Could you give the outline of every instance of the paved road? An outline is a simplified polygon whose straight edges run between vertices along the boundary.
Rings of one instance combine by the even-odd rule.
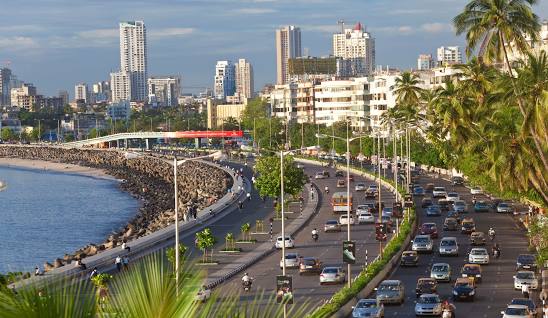
[[[492,260],[491,264],[483,266],[483,282],[478,285],[474,302],[455,302],[458,317],[500,317],[500,311],[504,310],[512,298],[521,297],[521,292],[513,289],[513,276],[515,272],[515,264],[518,254],[527,252],[527,241],[524,231],[517,226],[512,216],[507,214],[499,214],[492,211],[485,213],[476,213],[472,211],[471,206],[472,197],[468,189],[463,186],[452,187],[448,181],[421,176],[420,184],[424,185],[431,182],[446,187],[448,191],[456,191],[466,200],[470,207],[468,216],[473,217],[476,223],[477,230],[487,233],[490,226],[496,230],[496,242],[500,245],[502,250],[500,259]],[[459,277],[462,266],[467,262],[468,252],[470,250],[469,235],[463,234],[459,231],[443,232],[442,228],[445,213],[439,217],[427,217],[420,207],[420,197],[414,201],[417,205],[418,227],[424,222],[437,222],[440,238],[434,240],[436,250],[442,236],[456,236],[459,243],[459,257],[440,257],[437,253],[420,255],[419,267],[415,268],[398,267],[390,278],[403,281],[405,286],[406,300],[403,305],[385,306],[385,317],[414,317],[415,294],[414,290],[418,277],[429,277],[431,264],[438,262],[444,262],[449,263],[452,269],[452,283],[439,283],[438,291],[442,298],[450,298],[452,294],[452,288],[455,278]],[[490,250],[493,243],[488,242],[486,247]],[[478,200],[488,198],[484,196],[477,196]],[[534,299],[539,299],[536,294]]]
[[[331,177],[327,179],[313,180],[322,191],[327,184],[330,189],[330,193],[322,196],[321,207],[319,212],[295,238],[296,248],[285,252],[296,252],[305,257],[312,256],[320,258],[324,266],[342,266],[342,243],[347,237],[346,230],[339,233],[323,233],[323,227],[326,220],[337,218],[332,212],[330,201],[332,193],[338,191],[346,191],[346,188],[336,188],[336,182],[338,178],[334,177],[335,169],[326,169],[330,171]],[[296,302],[302,301],[306,299],[313,305],[330,299],[333,294],[340,289],[342,285],[329,285],[319,286],[319,275],[306,275],[300,276],[297,269],[288,269],[287,274],[293,276],[293,283]],[[242,295],[242,300],[254,299],[256,293],[264,290],[266,295],[272,295],[275,290],[275,277],[282,273],[279,263],[281,256],[281,251],[277,251],[246,270],[255,279],[252,292]],[[374,225],[369,224],[353,225],[351,229],[352,239],[357,241],[357,263],[351,267],[353,277],[360,272],[365,263],[365,254],[367,249],[369,263],[378,253],[379,244],[374,238]],[[373,183],[355,175],[355,181],[351,185],[354,198],[354,205],[366,202],[364,192],[354,193],[354,183],[363,181],[369,184]],[[237,276],[223,286],[223,290],[232,291],[241,289],[241,276]],[[392,206],[394,195],[383,188],[382,199],[387,206]],[[305,173],[312,176],[317,172],[325,169],[317,166],[305,166]],[[318,243],[313,241],[310,234],[313,228],[320,230]]]

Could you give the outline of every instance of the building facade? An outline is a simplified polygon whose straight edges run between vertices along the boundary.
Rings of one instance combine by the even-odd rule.
[[[208,129],[212,129],[223,128],[223,124],[228,118],[233,118],[240,122],[242,114],[246,107],[246,103],[236,104],[217,104],[213,99],[207,99],[207,125]]]
[[[445,66],[457,64],[462,64],[463,62],[462,55],[459,47],[457,46],[443,47],[444,46],[437,48],[437,66]]]
[[[181,94],[181,81],[180,77],[176,76],[165,76],[163,77],[152,77],[148,79],[148,103],[154,106],[159,107],[169,107],[178,105],[178,99]]]
[[[348,61],[350,69],[350,72],[349,76],[367,76],[373,73],[375,66],[375,40],[368,31],[367,33],[364,27],[358,22],[353,29],[344,29],[344,33],[337,33],[333,35],[333,55]]]
[[[146,29],[145,25],[143,21],[120,22],[120,72],[116,73],[111,74],[111,80],[114,74],[118,81],[111,81],[113,91],[128,93],[130,101],[146,101],[147,93],[147,52]],[[117,100],[125,100],[128,98],[121,98],[119,95]],[[126,89],[129,85],[130,89]],[[128,83],[125,82],[127,79]]]
[[[0,68],[0,106],[11,106],[11,94],[10,90],[11,88],[10,83],[12,75],[11,70],[8,68]]]
[[[420,70],[428,70],[433,68],[434,66],[434,62],[431,54],[420,54],[417,61],[417,69]]]
[[[131,95],[130,74],[127,72],[116,72],[110,74],[111,84],[111,99],[113,103],[117,103],[124,100],[131,100]]]
[[[290,25],[291,26],[286,26],[276,30],[276,52],[277,74],[277,84],[285,84],[290,81],[290,77],[288,67],[288,59],[302,56],[301,39],[301,33],[300,28]]]
[[[214,92],[215,98],[221,100],[225,100],[227,96],[233,96],[236,90],[235,83],[235,68],[234,64],[230,61],[217,61],[214,79]]]
[[[235,76],[236,94],[243,98],[253,98],[254,94],[254,79],[253,68],[251,64],[245,59],[239,59],[237,64],[235,66]]]
[[[10,94],[11,102],[12,106],[16,106],[30,111],[37,107],[37,99],[38,99],[36,87],[32,84],[24,83],[22,87],[16,88],[12,88]]]
[[[69,104],[69,95],[68,91],[64,90],[62,90],[58,92],[58,97],[61,98],[63,105],[63,106]]]
[[[90,94],[88,89],[88,85],[85,83],[80,83],[76,85],[75,86],[75,100],[77,101],[79,100],[85,102],[83,103],[88,103],[90,102],[89,97]]]
[[[120,120],[127,120],[130,118],[132,109],[129,101],[121,101],[117,103],[113,103],[107,106],[106,113],[107,119]]]

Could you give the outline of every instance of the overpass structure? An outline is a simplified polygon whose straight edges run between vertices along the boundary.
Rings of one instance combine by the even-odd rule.
[[[166,132],[135,132],[121,133],[71,142],[63,143],[62,146],[68,148],[91,147],[95,146],[110,147],[118,147],[122,146],[128,149],[129,142],[136,140],[140,142],[144,141],[146,149],[150,149],[150,140],[192,138],[196,139],[201,138],[238,138],[243,137],[243,131],[240,130],[236,131],[188,131]]]

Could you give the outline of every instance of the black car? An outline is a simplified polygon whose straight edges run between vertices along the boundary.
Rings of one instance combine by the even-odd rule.
[[[463,185],[464,183],[464,178],[460,176],[453,176],[451,180],[452,184],[455,185]]]
[[[337,170],[335,173],[335,177],[344,177],[344,175],[343,171]]]
[[[422,208],[426,208],[433,204],[433,202],[431,198],[423,198],[421,202],[421,206]]]
[[[458,222],[455,218],[449,217],[448,217],[444,220],[443,229],[445,231],[456,231],[458,228]]]
[[[401,258],[400,265],[403,266],[417,266],[418,264],[418,255],[416,251],[404,251]]]
[[[475,287],[473,281],[468,278],[457,278],[457,279],[453,288],[453,293],[452,291],[454,301],[459,300],[469,300],[473,301],[474,300],[475,292]]]
[[[536,271],[537,269],[537,265],[535,256],[531,254],[520,254],[517,259],[516,264],[516,271],[523,270],[527,270]]]

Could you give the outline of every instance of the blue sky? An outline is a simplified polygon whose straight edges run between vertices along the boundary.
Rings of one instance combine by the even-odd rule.
[[[282,25],[292,24],[301,27],[303,47],[314,57],[331,54],[331,34],[339,29],[336,22],[342,18],[350,24],[360,21],[376,38],[377,64],[406,68],[415,67],[418,53],[435,53],[436,47],[444,45],[463,45],[463,40],[455,36],[450,24],[451,19],[462,10],[467,0],[153,0],[2,0],[0,14],[0,65],[9,59],[13,71],[23,80],[34,83],[42,94],[56,94],[59,89],[67,89],[72,99],[76,82],[94,82],[108,79],[109,72],[119,69],[119,51],[118,22],[126,20],[144,20],[147,26],[149,75],[182,74],[183,92],[196,92],[188,87],[212,86],[215,61],[225,59],[247,58],[254,65],[256,90],[275,81],[275,53],[274,30]],[[533,10],[542,18],[548,18],[548,1],[541,1]]]

